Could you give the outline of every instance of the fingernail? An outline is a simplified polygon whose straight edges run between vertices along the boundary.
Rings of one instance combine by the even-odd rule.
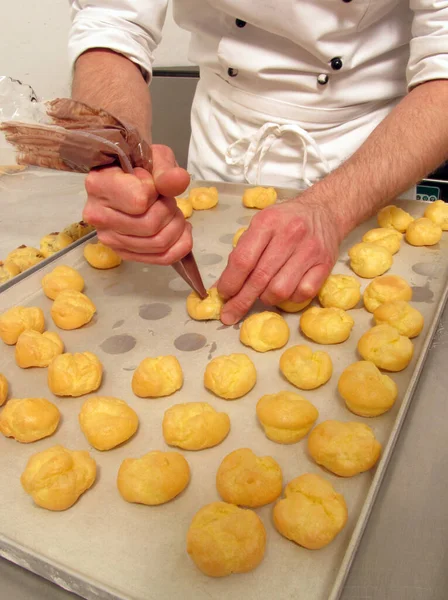
[[[237,323],[239,319],[238,319],[237,315],[232,312],[222,312],[221,315],[221,320],[224,325],[229,325],[229,326],[233,325]]]

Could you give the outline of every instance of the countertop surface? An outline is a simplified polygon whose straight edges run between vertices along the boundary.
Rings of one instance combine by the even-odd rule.
[[[445,600],[448,596],[448,503],[448,404],[447,400],[448,378],[448,309],[446,308],[433,343],[404,425],[341,598],[345,600]],[[20,203],[21,193],[12,193],[0,218],[0,258],[11,249],[21,243],[38,245],[39,238],[45,234],[62,228],[72,222],[80,219],[83,202],[82,179],[70,175],[72,184],[79,187],[79,204],[63,207],[63,193],[55,208],[54,192],[46,198],[40,197],[25,205]],[[78,597],[0,558],[0,600],[65,600]],[[23,189],[27,185],[25,175],[13,175],[23,178]],[[3,200],[2,183],[0,179],[0,192]]]

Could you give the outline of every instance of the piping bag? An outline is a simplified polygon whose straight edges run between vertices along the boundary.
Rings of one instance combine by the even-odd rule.
[[[46,113],[49,119],[49,123],[31,123],[12,121],[7,121],[0,124],[0,130],[4,130],[6,139],[14,146],[18,153],[17,160],[18,164],[39,166],[45,168],[85,173],[96,168],[115,165],[120,166],[125,173],[132,174],[135,167],[141,167],[152,173],[152,154],[150,146],[142,139],[136,128],[120,121],[102,109],[95,109],[83,103],[63,98],[45,103]],[[177,272],[202,299],[206,298],[207,294],[193,254],[189,252],[182,260],[171,265]]]

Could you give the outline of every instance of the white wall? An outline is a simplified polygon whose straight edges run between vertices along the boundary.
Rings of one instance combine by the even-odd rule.
[[[9,0],[6,9],[2,10],[0,44],[0,74],[9,76],[31,85],[39,96],[45,99],[68,95],[70,77],[66,50],[69,25],[69,8],[67,0],[47,0],[18,2]],[[188,66],[187,53],[189,34],[177,27],[173,20],[170,5],[164,31],[163,40],[155,56],[155,66]]]

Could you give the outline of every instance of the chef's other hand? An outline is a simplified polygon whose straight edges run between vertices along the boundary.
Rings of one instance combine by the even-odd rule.
[[[304,194],[303,198],[299,198],[264,209],[254,216],[248,229],[239,240],[238,244],[229,257],[228,263],[217,284],[219,292],[227,301],[221,313],[221,319],[224,324],[230,325],[239,321],[247,312],[258,298],[268,305],[275,305],[288,298],[295,302],[301,302],[316,295],[324,281],[328,276],[338,256],[338,246],[341,241],[335,214],[328,208],[311,197],[308,201]]]
[[[178,167],[171,149],[161,145],[153,145],[153,175],[140,168],[136,168],[133,175],[124,173],[118,166],[90,172],[86,179],[87,200],[83,213],[83,220],[96,227],[99,240],[116,251],[123,259],[153,264],[166,265],[174,263],[184,257],[192,248],[191,226],[177,207],[175,197],[183,193],[189,184],[189,174],[183,169]]]

